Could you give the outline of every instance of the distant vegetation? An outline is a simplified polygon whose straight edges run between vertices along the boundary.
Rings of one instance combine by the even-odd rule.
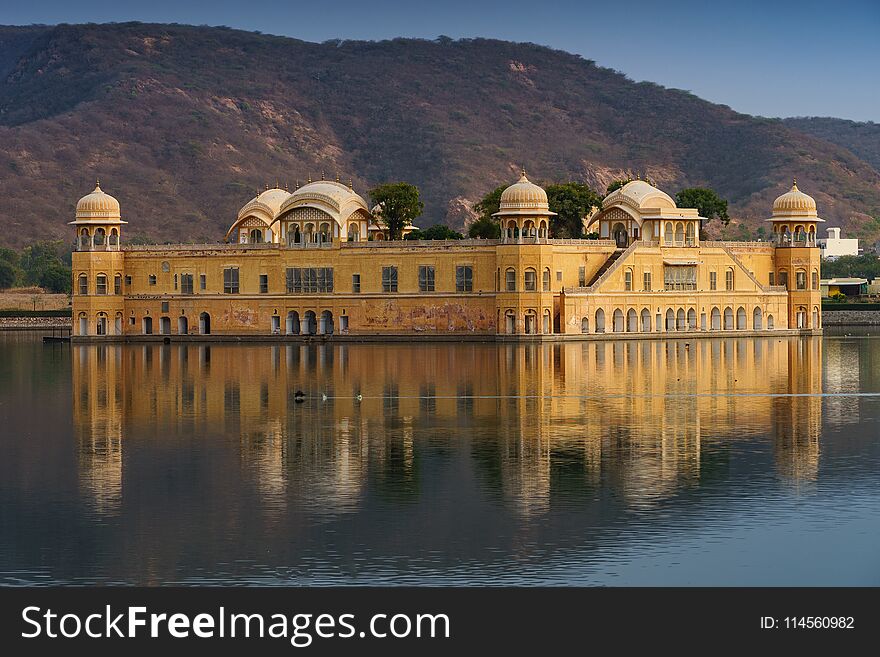
[[[68,293],[71,289],[71,253],[69,245],[60,241],[42,241],[26,247],[19,252],[9,248],[0,248],[0,290],[18,286],[38,286],[52,293]]]
[[[842,256],[832,260],[822,260],[822,278],[864,278],[870,281],[880,276],[880,260],[875,254],[865,254],[856,256]]]
[[[423,231],[419,229],[415,229],[406,236],[406,240],[460,240],[464,238],[464,235],[451,229],[447,226],[443,224],[436,224]]]

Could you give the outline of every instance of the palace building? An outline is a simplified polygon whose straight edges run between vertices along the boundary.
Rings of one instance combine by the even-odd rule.
[[[291,193],[276,187],[262,192],[243,206],[220,244],[124,245],[120,203],[98,186],[76,204],[76,244],[73,256],[73,339],[237,339],[372,338],[410,336],[492,339],[593,339],[626,337],[767,334],[814,334],[820,332],[820,253],[816,236],[819,219],[814,199],[794,186],[773,203],[771,242],[709,242],[700,238],[701,217],[696,209],[678,208],[670,195],[639,179],[611,193],[584,223],[599,239],[554,239],[549,236],[552,216],[545,191],[523,175],[503,192],[497,217],[503,230],[500,240],[472,239],[445,241],[389,240],[386,228],[352,187],[333,181],[312,181]]]

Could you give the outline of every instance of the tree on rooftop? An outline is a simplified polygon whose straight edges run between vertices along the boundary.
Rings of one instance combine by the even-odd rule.
[[[575,182],[549,185],[546,189],[550,210],[558,214],[550,219],[552,237],[577,239],[583,236],[583,220],[593,209],[601,206],[601,197],[586,184]]]
[[[681,208],[696,208],[701,216],[709,220],[716,219],[720,219],[725,226],[731,221],[728,215],[728,202],[720,198],[715,191],[707,188],[686,188],[677,193],[675,197],[676,204]]]
[[[369,194],[374,204],[379,206],[377,212],[381,220],[387,227],[390,239],[395,240],[401,239],[405,227],[410,225],[423,211],[424,205],[420,198],[419,189],[414,185],[404,182],[382,184],[370,190]]]

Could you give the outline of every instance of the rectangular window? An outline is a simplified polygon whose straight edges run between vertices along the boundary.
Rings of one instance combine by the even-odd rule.
[[[536,291],[536,272],[531,269],[526,269],[524,276],[524,287],[525,291]]]
[[[769,285],[774,287],[775,283],[775,272],[769,272]]]
[[[193,294],[193,274],[181,274],[181,293],[184,294],[189,295]]]
[[[728,269],[725,274],[725,286],[727,291],[732,291],[734,288],[734,273],[732,269]]]
[[[288,268],[286,271],[286,287],[288,293],[333,293],[333,268]]]
[[[224,293],[229,294],[239,294],[239,268],[226,268],[224,271]]]
[[[397,267],[382,267],[382,282],[383,292],[398,292],[398,272]]]
[[[561,282],[563,279],[563,272],[560,270],[559,269],[556,273],[556,278],[557,282]]]
[[[106,275],[98,275],[96,279],[96,294],[101,295],[107,295],[107,280]]]
[[[806,281],[806,272],[802,271],[796,271],[796,290],[804,290],[807,288]]]
[[[122,277],[117,274],[114,278],[114,295],[120,295],[121,293],[122,281]]]
[[[166,302],[161,302],[161,312],[165,313],[169,312],[169,302],[165,301]]]
[[[148,283],[151,287],[152,286],[156,285],[157,281],[157,278],[155,274],[152,275],[149,275],[148,279]]]
[[[586,266],[580,266],[578,273],[578,283],[579,287],[586,287]]]
[[[780,271],[779,274],[779,285],[780,285],[787,288],[788,284],[788,276],[786,271]]]
[[[814,271],[813,270],[812,277],[812,289],[815,290],[819,290],[820,285],[818,272]]]
[[[643,290],[648,292],[652,290],[651,272],[646,270],[643,274]]]
[[[473,292],[473,268],[470,266],[456,266],[456,292]]]
[[[259,274],[259,291],[262,295],[268,293],[268,274]]]
[[[713,291],[717,290],[717,272],[713,271],[710,271],[709,276],[709,290]]]
[[[508,291],[516,291],[516,278],[515,269],[510,268],[505,271],[506,289]]]
[[[125,285],[127,286],[131,286],[132,282],[132,276],[130,275],[126,275],[125,278]]]
[[[206,290],[206,275],[201,273],[200,278],[200,290]]]
[[[129,317],[129,324],[133,326],[135,323],[136,322],[135,317]]]
[[[176,274],[174,274],[173,279],[173,286],[174,290],[177,290],[178,288],[178,275]]]
[[[419,266],[419,270],[418,274],[419,280],[419,292],[435,292],[435,269],[431,266]]]
[[[632,270],[626,270],[624,274],[625,291],[632,291],[633,285],[633,274]]]
[[[352,274],[352,292],[359,294],[361,291],[361,274]]]
[[[677,290],[696,290],[696,284],[697,267],[693,265],[675,265],[664,267],[664,289],[668,291]]]

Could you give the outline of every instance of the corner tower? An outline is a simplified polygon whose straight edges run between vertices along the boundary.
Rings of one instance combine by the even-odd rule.
[[[774,200],[772,215],[767,221],[772,224],[775,247],[775,283],[786,288],[788,292],[788,328],[817,331],[821,328],[820,253],[816,239],[818,223],[825,223],[818,216],[816,202],[812,197],[799,190],[795,180],[791,189]]]
[[[119,202],[100,188],[97,182],[95,189],[77,202],[75,220],[69,223],[76,228],[75,243],[72,259],[72,307],[73,335],[123,335],[123,261],[124,255],[121,249],[121,229],[127,222],[122,221]]]

